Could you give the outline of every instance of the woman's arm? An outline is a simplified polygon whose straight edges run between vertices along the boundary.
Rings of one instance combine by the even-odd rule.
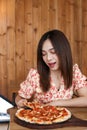
[[[36,87],[37,83],[36,81],[38,81],[38,74],[36,69],[30,69],[30,70],[27,77],[25,81],[24,81],[20,84],[20,88],[18,92],[18,95],[16,97],[15,102],[18,107],[23,107],[24,106],[24,102],[25,103],[28,101],[32,101],[33,100],[35,85]]]
[[[50,104],[48,105],[61,106],[74,107],[87,107],[87,87],[83,87],[85,88],[80,88],[77,92],[77,96],[79,96],[71,99],[67,99],[65,100],[63,99],[54,101],[47,104],[47,105]]]

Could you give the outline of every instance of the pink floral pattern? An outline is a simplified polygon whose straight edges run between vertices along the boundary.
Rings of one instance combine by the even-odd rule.
[[[21,97],[26,98],[28,99],[32,97],[32,95],[34,95],[34,99],[38,101],[39,102],[43,103],[47,103],[55,100],[62,99],[71,99],[74,93],[74,91],[79,89],[83,87],[87,87],[87,80],[86,82],[87,77],[81,73],[81,72],[77,64],[76,63],[73,67],[73,81],[72,85],[69,89],[65,90],[67,89],[64,89],[64,83],[62,80],[61,86],[59,92],[57,89],[54,83],[53,82],[52,80],[51,82],[51,86],[48,92],[46,93],[42,92],[41,87],[40,89],[39,78],[39,73],[38,75],[37,70],[32,68],[29,72],[29,73],[25,81],[20,84],[20,90],[18,92]]]

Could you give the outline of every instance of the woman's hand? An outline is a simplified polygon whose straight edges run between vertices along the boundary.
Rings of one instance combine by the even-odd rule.
[[[45,106],[50,105],[53,106],[59,106],[59,105],[61,101],[59,100],[55,101],[53,101],[42,105]]]
[[[26,106],[24,104],[28,101],[26,99],[22,99],[17,102],[17,107],[20,108]]]
[[[18,108],[24,107],[27,101],[28,100],[21,97],[18,95],[17,94],[15,101],[16,104]]]

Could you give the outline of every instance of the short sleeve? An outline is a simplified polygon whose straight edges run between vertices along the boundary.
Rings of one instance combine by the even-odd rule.
[[[76,90],[83,87],[87,87],[87,80],[86,82],[87,78],[85,75],[84,76],[76,63],[73,67],[73,79],[74,89]]]
[[[27,77],[25,81],[23,81],[20,85],[20,90],[18,92],[19,95],[24,98],[30,99],[34,93],[35,92],[36,82],[36,81],[38,77],[37,70],[33,69],[32,68],[29,72]]]

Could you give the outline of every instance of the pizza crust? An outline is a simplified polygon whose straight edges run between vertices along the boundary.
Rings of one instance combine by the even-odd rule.
[[[60,123],[66,121],[71,118],[71,113],[68,109],[64,108],[68,114],[66,115],[68,116],[60,116],[60,118],[58,118],[53,121],[54,123],[58,123],[59,122]]]

